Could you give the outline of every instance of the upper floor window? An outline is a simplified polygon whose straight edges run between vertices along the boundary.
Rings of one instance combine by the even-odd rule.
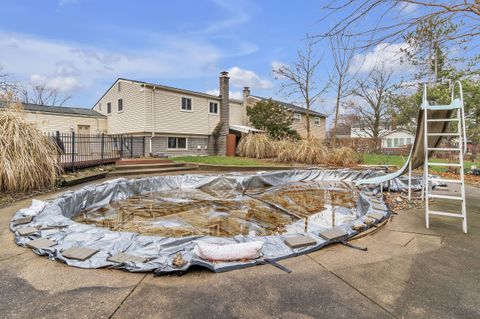
[[[168,137],[168,149],[187,149],[187,139],[183,137]]]
[[[182,102],[181,109],[184,110],[191,111],[192,109],[192,102],[191,98],[182,97]]]
[[[314,124],[318,126],[320,126],[320,118],[319,117],[315,117],[314,120]]]
[[[118,99],[118,112],[124,111],[123,110],[123,99]]]
[[[98,104],[98,110],[101,111],[102,109],[102,104],[100,101]]]
[[[216,102],[210,102],[209,105],[209,113],[214,114],[218,114],[218,103]]]
[[[300,122],[301,120],[301,114],[299,113],[294,113],[293,118],[294,116],[294,121],[296,122]]]
[[[111,112],[111,102],[108,102],[107,105],[107,114],[110,114]]]
[[[117,88],[118,92],[121,92],[121,82],[118,82],[117,84]]]

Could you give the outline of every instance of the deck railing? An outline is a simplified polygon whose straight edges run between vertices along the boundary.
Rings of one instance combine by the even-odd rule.
[[[77,169],[112,163],[123,158],[132,158],[141,156],[145,156],[145,137],[140,136],[124,135],[90,134],[78,134],[74,132],[70,132],[66,133],[57,131],[57,132],[48,133],[47,136],[52,139],[57,146],[58,152],[58,161],[65,171],[73,171]]]

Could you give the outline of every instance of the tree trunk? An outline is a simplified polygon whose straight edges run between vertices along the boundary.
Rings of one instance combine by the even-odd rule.
[[[337,129],[338,117],[339,111],[341,87],[341,79],[340,77],[337,87],[337,96],[336,103],[335,114],[333,130],[333,147],[336,147],[336,143],[337,137],[336,139]]]

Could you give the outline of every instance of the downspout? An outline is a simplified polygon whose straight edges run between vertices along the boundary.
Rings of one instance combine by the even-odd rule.
[[[155,135],[155,86],[153,86],[152,89],[152,128],[151,137],[149,143],[149,151],[151,157],[153,153],[152,146],[152,141]]]

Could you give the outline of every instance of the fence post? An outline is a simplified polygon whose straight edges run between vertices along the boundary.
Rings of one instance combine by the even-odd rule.
[[[143,153],[143,157],[145,157],[145,136],[143,136],[142,139],[142,145]]]
[[[120,158],[123,159],[123,135],[120,135]]]
[[[75,169],[75,132],[72,131],[71,136],[71,161],[72,171],[76,170]]]
[[[131,135],[130,138],[130,156],[131,154],[130,158],[133,158],[133,135]]]
[[[104,133],[102,133],[101,136],[101,164],[104,165]]]

